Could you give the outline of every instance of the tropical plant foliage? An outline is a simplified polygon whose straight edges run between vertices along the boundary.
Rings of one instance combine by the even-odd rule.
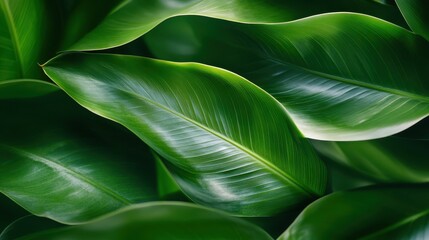
[[[0,239],[367,239],[429,239],[429,161],[427,154],[429,142],[429,62],[429,2],[422,0],[377,1],[365,0],[347,1],[249,0],[0,0],[0,214]]]

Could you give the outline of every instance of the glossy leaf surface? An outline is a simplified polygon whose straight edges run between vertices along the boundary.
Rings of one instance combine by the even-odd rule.
[[[163,240],[168,239],[187,240],[198,239],[202,240],[231,239],[268,240],[272,238],[260,228],[243,220],[229,216],[227,214],[192,204],[176,202],[155,202],[131,206],[112,213],[87,224],[77,226],[58,228],[27,235],[19,239],[79,239],[83,240],[90,239],[122,240],[123,239],[144,239]],[[6,236],[3,240],[11,239]]]
[[[0,192],[14,201],[33,214],[48,217],[64,223],[77,223],[89,220],[124,206],[134,203],[157,199],[154,171],[154,164],[148,148],[137,138],[121,127],[97,117],[82,109],[61,91],[41,97],[16,100],[0,100],[0,109],[2,113],[0,132]]]
[[[141,36],[165,20],[174,16],[189,15],[197,15],[239,22],[283,22],[309,16],[315,14],[334,11],[354,11],[380,15],[385,18],[403,25],[404,22],[397,9],[362,0],[353,2],[342,0],[336,0],[329,3],[321,2],[317,0],[310,0],[305,2],[294,0],[256,0],[252,1],[244,0],[187,0],[183,1],[171,0],[128,0],[122,2],[115,8],[91,31],[70,48],[68,50],[72,51],[95,50],[110,48],[122,45],[131,41]]]
[[[400,10],[405,18],[408,24],[414,32],[422,36],[429,41],[429,14],[427,13],[429,8],[429,2],[425,0],[396,0]]]
[[[39,66],[36,63],[46,61],[45,56],[52,52],[47,49],[53,45],[50,41],[51,36],[49,32],[53,29],[53,24],[51,23],[52,17],[56,13],[53,11],[48,11],[49,7],[49,1],[45,0],[0,0],[0,81],[12,79],[31,78],[40,78],[43,76]]]
[[[307,239],[409,239],[427,239],[429,233],[427,229],[429,228],[429,196],[427,192],[429,188],[429,184],[421,184],[419,185],[411,185],[376,187],[358,189],[353,191],[340,192],[329,195],[318,200],[307,207],[298,217],[295,221],[278,240]]]
[[[313,139],[346,141],[370,139],[388,136],[408,128],[429,114],[429,57],[429,42],[404,29],[384,21],[364,15],[351,13],[337,13],[320,15],[282,24],[242,24],[198,17],[185,17],[164,23],[146,35],[146,40],[155,56],[165,59],[179,61],[197,61],[232,70],[250,80],[278,99],[285,107],[294,121],[305,136]]]
[[[241,215],[270,215],[308,200],[324,193],[326,181],[326,170],[323,164],[317,157],[307,140],[303,138],[288,117],[282,106],[269,95],[248,81],[228,71],[199,64],[189,63],[176,63],[131,56],[98,54],[75,54],[63,55],[48,62],[44,67],[46,74],[80,104],[97,114],[122,124],[136,134],[166,160],[165,164],[185,193],[194,201]]]

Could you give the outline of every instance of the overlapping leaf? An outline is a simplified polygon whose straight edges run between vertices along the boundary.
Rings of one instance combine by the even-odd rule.
[[[315,0],[308,0],[304,2],[297,0],[255,0],[251,1],[243,0],[188,0],[184,1],[170,0],[153,0],[149,1],[131,0],[124,0],[116,7],[93,29],[69,49],[73,51],[96,50],[110,48],[122,45],[131,41],[141,36],[165,20],[174,16],[187,15],[198,15],[240,22],[265,22],[269,23],[276,22],[283,22],[309,16],[315,14],[334,11],[354,11],[373,14],[403,25],[406,25],[399,12],[396,8],[380,5],[364,0],[355,1],[335,0],[328,3]],[[78,26],[85,28],[85,25],[79,24],[80,19],[76,17],[76,21],[71,20],[71,26]],[[93,18],[91,18],[89,23],[93,24]],[[77,25],[73,23],[78,21]]]
[[[29,213],[20,207],[15,203],[11,200],[5,196],[0,194],[0,233],[10,224],[14,221],[24,216],[29,215]]]
[[[30,78],[39,78],[43,77],[42,72],[37,64],[39,62],[46,61],[45,57],[52,53],[55,44],[51,42],[51,33],[56,31],[51,19],[57,14],[50,5],[54,1],[44,0],[0,0],[0,81],[13,79]]]
[[[198,64],[188,63],[183,64],[130,56],[97,54],[81,54],[75,53],[61,56],[50,61],[43,67],[47,75],[79,103],[95,113],[120,123],[127,127],[167,160],[165,163],[184,192],[197,202],[226,210],[235,214],[248,215],[270,215],[324,193],[326,181],[326,170],[307,141],[303,139],[297,129],[291,122],[281,105],[266,93],[246,80],[232,73],[220,69]]]
[[[429,43],[408,31],[392,24],[369,16],[351,13],[338,13],[321,15],[283,24],[242,24],[210,19],[185,17],[164,23],[148,34],[146,39],[152,51],[157,57],[179,61],[197,61],[229,69],[249,79],[274,96],[284,105],[297,125],[307,138],[342,141],[371,139],[387,136],[403,130],[419,121],[429,113],[429,57]]]
[[[13,230],[6,232],[0,236],[0,240],[6,240],[13,239],[17,236],[22,236],[23,239],[74,239],[87,240],[100,239],[111,240],[134,239],[142,239],[163,240],[167,239],[186,240],[191,240],[195,239],[204,240],[226,239],[267,240],[272,239],[268,234],[258,227],[243,220],[229,216],[224,213],[205,208],[192,204],[176,202],[155,202],[131,206],[112,213],[101,218],[86,224],[72,227],[56,227],[43,231],[30,233],[23,236],[18,230],[19,227],[26,227],[27,224],[32,224],[44,221],[43,219],[23,219],[23,221],[19,221],[10,226]]]
[[[44,81],[33,79],[14,79],[10,80],[0,81],[0,99],[26,98],[41,96],[59,90],[57,86],[51,83]]]
[[[408,24],[415,33],[419,34],[429,41],[429,16],[427,13],[429,6],[429,2],[425,0],[396,0],[400,10],[405,18]]]
[[[429,119],[427,118],[407,130],[393,136],[374,140],[350,142],[330,142],[313,140],[312,143],[321,154],[345,168],[356,170],[365,176],[379,182],[428,182],[429,166],[426,154],[429,143]],[[342,170],[347,172],[347,169]]]
[[[317,149],[325,155],[344,165],[355,169],[366,175],[385,182],[425,182],[429,181],[429,161],[427,161],[427,148],[429,145],[429,140],[414,139],[410,139],[398,137],[389,137],[375,140],[351,142],[327,142],[321,141],[313,142]]]
[[[429,188],[429,184],[421,184],[419,185],[407,185],[364,188],[352,191],[335,193],[318,200],[307,207],[287,230],[278,240],[289,239],[386,239],[428,239],[429,215],[429,196],[427,192]]]
[[[181,191],[180,187],[178,186],[173,177],[165,166],[159,155],[154,152],[153,154],[154,154],[156,161],[157,183],[158,188],[158,192],[161,198],[169,197],[169,195],[180,193]]]
[[[41,97],[16,100],[0,100],[0,110],[2,114],[0,122],[0,193],[4,194],[33,214],[48,217],[64,223],[76,223],[88,220],[130,204],[157,199],[154,171],[154,164],[148,148],[138,139],[123,129],[93,115],[82,109],[61,91]],[[44,83],[41,87],[52,88]]]

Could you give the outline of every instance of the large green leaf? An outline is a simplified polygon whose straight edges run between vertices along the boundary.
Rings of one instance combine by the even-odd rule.
[[[0,111],[2,115],[0,122],[0,192],[8,197],[35,215],[45,216],[64,223],[75,223],[86,221],[124,206],[134,203],[157,199],[154,171],[154,163],[149,149],[137,138],[121,127],[87,112],[70,99],[61,91],[41,97],[16,100],[0,100]]]
[[[427,14],[429,7],[429,2],[426,0],[396,0],[397,5],[398,4],[399,8],[408,24],[415,33],[419,34],[428,40],[429,40],[429,14]]]
[[[9,79],[32,78],[39,78],[43,77],[42,72],[37,64],[47,60],[44,58],[52,52],[49,48],[56,46],[50,41],[53,28],[52,18],[56,13],[50,5],[54,3],[49,0],[0,0],[0,81]]]
[[[307,207],[287,230],[279,239],[306,239],[339,239],[427,239],[429,226],[429,194],[427,194],[429,187],[428,183],[419,185],[407,185],[364,188],[352,191],[334,193],[318,200]]]
[[[352,11],[363,12],[380,16],[400,24],[404,22],[397,9],[389,6],[380,5],[364,0],[355,1],[351,2],[346,0],[336,0],[328,3],[317,0],[308,0],[304,2],[297,0],[255,0],[251,1],[245,0],[187,0],[183,1],[171,0],[124,0],[106,16],[100,24],[87,34],[74,45],[68,49],[72,51],[95,50],[110,48],[125,44],[139,37],[147,32],[163,21],[174,16],[187,15],[198,15],[240,22],[281,22],[293,20],[315,14],[334,11]]]
[[[150,48],[156,57],[178,61],[197,61],[229,69],[249,79],[275,97],[283,104],[298,127],[306,137],[324,140],[337,140],[342,141],[372,139],[394,134],[407,128],[429,114],[429,57],[429,43],[410,32],[393,24],[365,15],[350,13],[336,13],[320,15],[282,24],[242,24],[198,17],[184,17],[163,23],[145,36]]]
[[[165,163],[184,192],[194,201],[241,215],[270,215],[323,194],[326,182],[326,171],[322,162],[318,159],[308,141],[304,139],[288,117],[282,106],[269,95],[248,81],[228,71],[204,65],[191,63],[176,63],[131,56],[100,54],[82,54],[74,53],[61,56],[49,61],[44,67],[45,73],[80,104],[97,114],[120,123],[128,128],[166,159]]]
[[[139,204],[122,209],[86,224],[77,226],[55,228],[48,230],[37,232],[23,236],[18,239],[77,239],[84,240],[103,239],[107,240],[140,239],[163,240],[169,239],[182,240],[191,240],[195,239],[204,240],[226,239],[267,240],[272,239],[268,234],[258,227],[243,220],[229,216],[227,214],[192,204],[177,202],[155,202],[153,203]],[[22,234],[15,231],[13,235],[9,232],[3,234],[1,240],[15,239],[14,236]],[[29,223],[28,218],[26,222],[17,222],[13,224],[19,227],[25,227]],[[37,219],[33,219],[33,223],[37,223]]]

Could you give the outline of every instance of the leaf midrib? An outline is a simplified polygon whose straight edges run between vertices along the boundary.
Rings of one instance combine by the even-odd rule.
[[[17,33],[15,24],[13,20],[11,11],[9,5],[6,1],[0,0],[0,6],[3,10],[5,18],[11,38],[11,40],[14,50],[15,56],[19,64],[18,63],[18,67],[20,72],[19,76],[22,77],[24,76],[23,63],[19,46],[18,39],[18,35]]]
[[[429,97],[400,90],[364,82],[357,80],[338,76],[311,69],[306,67],[303,67],[285,60],[280,59],[270,55],[265,54],[260,51],[256,49],[249,49],[243,45],[235,44],[230,42],[229,45],[235,48],[250,52],[254,54],[262,60],[267,60],[275,63],[281,65],[289,66],[300,71],[306,72],[326,79],[364,88],[371,89],[376,91],[388,93],[394,95],[428,103],[429,103]],[[259,86],[263,89],[263,84]],[[247,74],[243,73],[244,77]]]
[[[346,78],[326,73],[299,66],[288,62],[272,58],[273,59],[267,59],[278,64],[289,66],[296,69],[327,79],[364,88],[375,90],[381,92],[385,92],[394,95],[398,95],[402,97],[424,102],[429,103],[429,97],[419,95],[401,90],[385,87],[378,85],[373,84],[364,82],[358,80]]]
[[[429,214],[429,209],[427,209],[419,213],[414,214],[404,219],[390,225],[380,230],[370,234],[366,236],[363,236],[362,239],[372,239],[377,236],[390,231],[398,228],[408,223],[425,216]]]
[[[318,196],[318,194],[313,191],[305,186],[300,184],[285,172],[281,170],[276,166],[271,163],[267,160],[255,153],[233,140],[216,131],[212,130],[209,128],[193,120],[182,114],[172,110],[165,106],[139,94],[131,91],[119,88],[115,86],[113,87],[104,82],[98,81],[100,83],[109,88],[112,88],[148,102],[155,106],[160,108],[169,113],[183,119],[188,122],[225,141],[257,160],[259,160],[259,163],[276,175],[277,175],[286,182],[300,191],[304,193],[309,197]],[[63,89],[66,90],[67,88],[62,87],[61,82],[53,80]],[[96,114],[104,116],[105,115],[99,112],[95,112]]]
[[[3,144],[0,144],[0,148],[3,148],[10,151],[22,156],[27,157],[32,160],[43,164],[49,167],[54,170],[61,170],[83,182],[87,183],[105,194],[110,196],[116,200],[126,205],[132,204],[132,202],[118,194],[104,185],[97,183],[76,171],[70,169],[56,161],[36,154],[31,153],[25,150]]]
[[[257,160],[268,169],[275,174],[279,176],[287,182],[301,191],[310,196],[317,195],[311,190],[304,186],[300,184],[285,172],[281,170],[276,166],[263,158],[246,147],[229,138],[218,132],[209,128],[182,114],[170,109],[169,108],[150,99],[133,92],[118,88],[114,88],[120,91],[125,92],[150,103],[162,109],[171,114],[183,119],[213,135],[227,142]],[[106,85],[108,84],[102,83]]]

